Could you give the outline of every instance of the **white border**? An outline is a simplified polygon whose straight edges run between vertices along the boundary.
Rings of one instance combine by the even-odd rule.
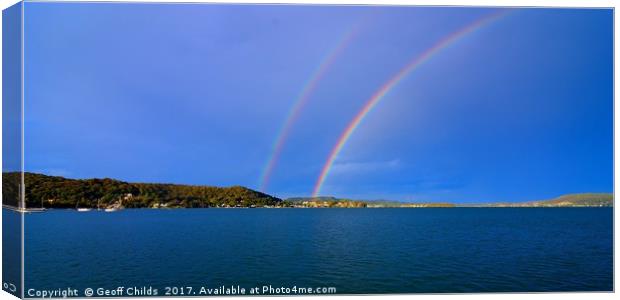
[[[272,4],[278,3],[293,4],[361,5],[408,5],[431,6],[489,6],[534,7],[581,7],[616,8],[616,1],[608,0],[522,0],[518,1],[512,0],[414,0],[410,1],[402,0],[290,0],[283,1],[247,0],[240,1],[228,0],[195,1],[181,0],[134,0],[130,1],[124,0],[95,0],[89,1],[69,0],[53,1],[27,0],[27,2],[136,2],[191,3],[195,4],[208,3],[249,3]],[[537,293],[503,294],[487,293],[489,294],[464,294],[452,295],[444,294],[432,295],[420,294],[398,295],[346,296],[336,296],[340,299],[382,299],[386,297],[393,299],[407,299],[415,297],[419,299],[494,299],[498,298],[507,299],[559,299],[574,300],[586,298],[593,299],[612,299],[616,296],[612,293]],[[23,43],[24,6],[22,6],[22,148],[22,170],[24,166],[23,145],[24,139],[23,98],[24,94]],[[618,164],[615,158],[620,151],[616,146],[616,134],[620,126],[614,118],[614,191],[620,180],[616,175]],[[615,34],[618,30],[618,25],[615,21],[615,11],[614,14],[614,99],[618,98],[615,87],[618,76],[615,66],[615,59],[618,49]],[[618,230],[618,224],[614,220],[614,267],[616,264],[618,244],[615,235]],[[13,0],[0,1],[0,8],[5,9],[19,1]],[[16,299],[11,295],[3,291],[0,294],[0,299]],[[315,299],[330,299],[334,296],[306,296]],[[614,287],[618,287],[619,280],[614,271]],[[265,296],[260,299],[281,299],[283,297]],[[151,297],[151,299],[170,299],[173,297]],[[620,111],[614,102],[614,115]],[[614,216],[618,207],[614,206]],[[238,297],[242,299],[247,299],[252,297]],[[24,240],[22,234],[22,252]],[[22,271],[22,289],[24,286]],[[0,38],[0,53],[2,47]],[[22,233],[24,223],[22,218]],[[24,262],[22,253],[22,268]],[[0,135],[2,126],[0,121]],[[0,156],[0,165],[3,160]],[[0,118],[2,109],[0,105]],[[0,21],[0,33],[2,25]],[[0,71],[0,82],[2,76]],[[0,148],[2,143],[0,138]],[[2,66],[0,61],[0,70]]]

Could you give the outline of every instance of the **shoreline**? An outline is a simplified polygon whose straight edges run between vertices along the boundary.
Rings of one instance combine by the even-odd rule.
[[[506,208],[529,209],[537,208],[538,209],[544,208],[545,209],[570,208],[576,209],[579,208],[613,208],[613,206],[465,206],[443,207],[252,207],[201,207],[157,208],[152,208],[148,207],[142,208],[124,208],[113,211],[106,211],[103,209],[92,209],[88,211],[81,211],[71,208],[32,208],[22,209],[6,205],[3,205],[3,209],[5,209],[19,213],[37,213],[49,211],[73,211],[83,213],[94,212],[111,213],[128,210],[132,211],[137,210],[193,210],[216,209],[456,209],[462,208],[469,209],[501,209]]]

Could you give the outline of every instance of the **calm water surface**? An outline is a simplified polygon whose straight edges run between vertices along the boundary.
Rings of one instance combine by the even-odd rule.
[[[26,289],[75,288],[144,285],[160,288],[167,286],[204,286],[237,285],[248,287],[267,285],[280,286],[333,286],[340,293],[483,292],[566,291],[612,291],[612,234],[613,210],[608,208],[427,208],[423,209],[191,209],[169,210],[125,210],[112,213],[58,210],[26,215]]]

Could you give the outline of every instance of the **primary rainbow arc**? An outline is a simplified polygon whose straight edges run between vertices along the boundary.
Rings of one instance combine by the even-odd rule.
[[[366,101],[364,105],[351,121],[342,133],[334,146],[330,152],[312,191],[312,197],[318,196],[335,160],[349,139],[356,129],[364,119],[381,100],[396,86],[406,77],[424,63],[428,61],[436,54],[465,36],[486,25],[506,14],[506,9],[501,11],[488,15],[449,35],[435,44],[433,46],[411,60],[390,79],[385,83]]]

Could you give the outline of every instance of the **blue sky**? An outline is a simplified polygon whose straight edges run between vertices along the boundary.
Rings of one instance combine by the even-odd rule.
[[[320,81],[285,145],[267,192],[280,197],[309,195],[325,161],[338,136],[372,93],[412,58],[446,36],[497,10],[472,8],[228,5],[25,3],[25,170],[77,178],[108,177],[134,182],[162,182],[257,188],[274,139],[301,89],[326,54],[352,26],[367,18],[362,30]],[[613,188],[613,40],[611,10],[545,9],[516,10],[445,48],[396,86],[360,125],[338,157],[321,194],[364,199],[475,202],[544,199],[575,192],[611,192]]]

